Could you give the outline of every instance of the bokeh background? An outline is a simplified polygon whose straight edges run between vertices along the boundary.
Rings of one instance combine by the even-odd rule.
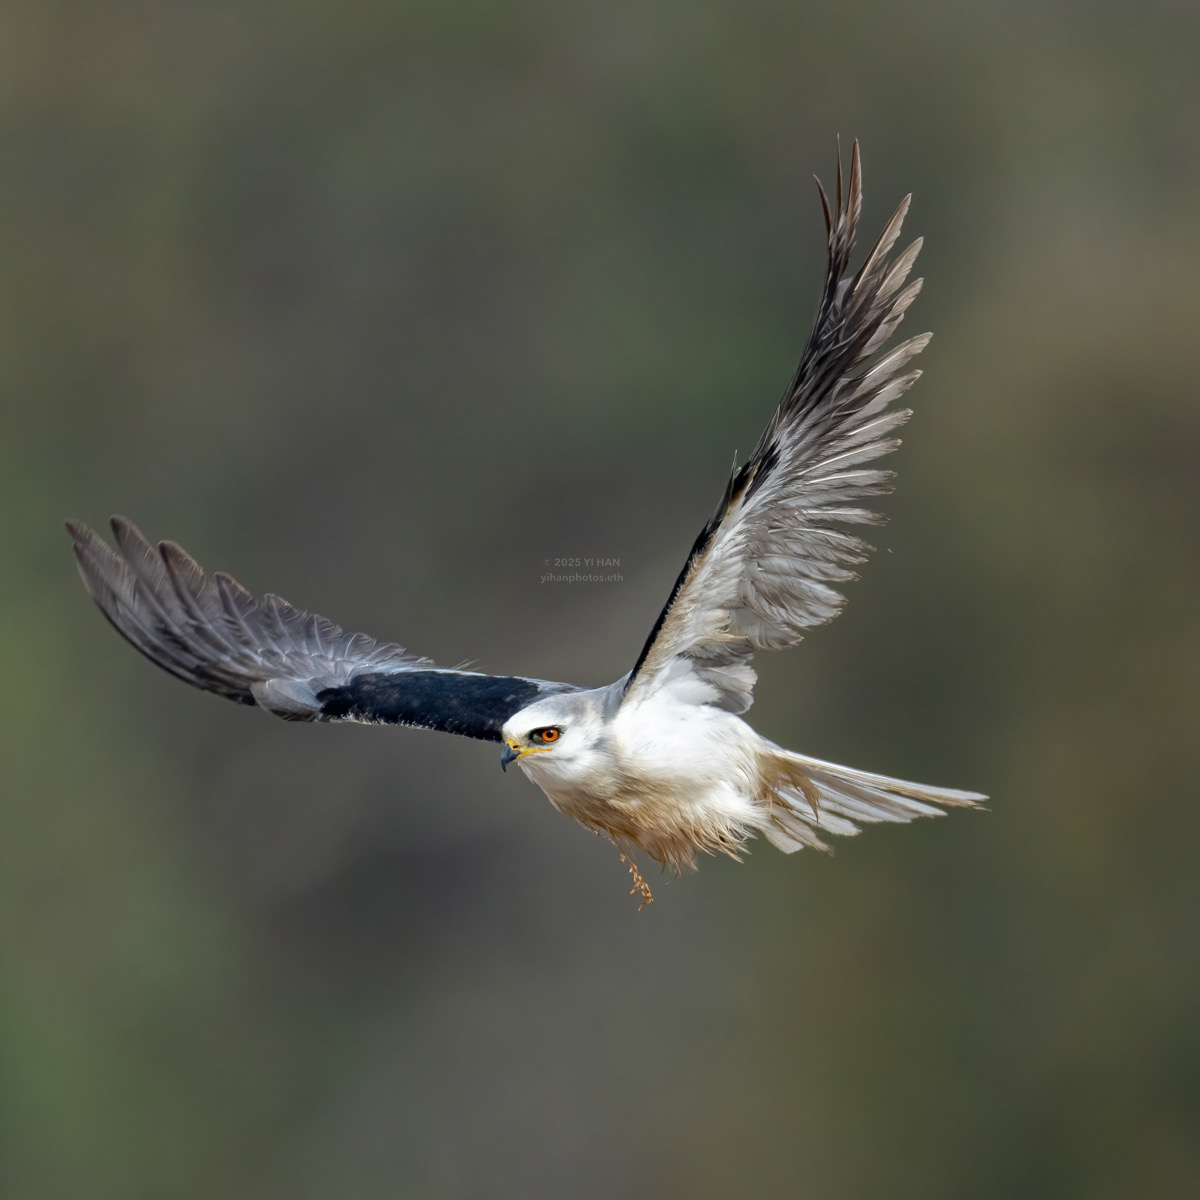
[[[9,0],[0,37],[0,405],[3,804],[0,843],[0,1192],[14,1200],[249,1197],[1182,1197],[1200,1194],[1197,736],[1200,432],[1194,349],[1200,317],[1200,10],[1187,3],[684,3],[231,2],[79,5]],[[522,777],[499,772],[496,747],[412,731],[290,726],[184,688],[137,657],[106,626],[80,589],[60,520],[123,513],[242,581],[447,662],[601,684],[628,669],[738,448],[748,451],[791,370],[812,315],[824,253],[812,172],[832,177],[836,134],[863,139],[869,236],[910,189],[927,284],[907,328],[935,330],[876,554],[842,618],[791,653],[762,658],[755,726],[783,744],[872,770],[990,792],[991,812],[868,831],[829,858],[756,846],[750,860],[655,882],[656,903],[640,914],[614,850],[557,815]],[[621,583],[543,585],[545,558],[619,557]]]

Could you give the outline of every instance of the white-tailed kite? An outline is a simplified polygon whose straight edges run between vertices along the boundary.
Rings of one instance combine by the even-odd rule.
[[[850,258],[861,208],[861,167],[856,142],[845,196],[839,160],[836,211],[820,189],[828,240],[828,271],[812,333],[780,404],[745,465],[734,469],[717,509],[699,535],[632,671],[598,689],[442,668],[395,645],[350,633],[269,593],[260,602],[225,573],[208,578],[195,561],[171,541],[152,547],[130,522],[113,517],[116,551],[85,525],[68,524],[84,583],[106,617],[131,644],[159,666],[192,685],[294,721],[348,721],[417,726],[501,743],[501,766],[516,761],[559,810],[628,851],[636,847],[666,866],[694,865],[697,850],[737,855],[747,837],[759,831],[784,852],[824,845],[822,834],[853,835],[861,822],[900,822],[940,813],[935,805],[971,806],[986,798],[977,793],[926,786],[840,766],[783,749],[757,734],[741,717],[752,702],[754,652],[788,647],[836,616],[845,600],[832,586],[852,579],[870,547],[840,527],[879,519],[859,502],[890,490],[891,473],[867,465],[895,448],[909,411],[890,407],[920,375],[907,366],[930,340],[926,333],[883,351],[922,282],[906,282],[921,242],[892,255],[910,199],[903,200],[859,270],[850,274]],[[650,894],[631,864],[645,899]]]

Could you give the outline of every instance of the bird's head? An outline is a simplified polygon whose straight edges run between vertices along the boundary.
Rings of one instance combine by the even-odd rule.
[[[505,770],[510,762],[519,761],[523,768],[555,771],[566,768],[567,774],[595,749],[602,732],[602,715],[592,692],[576,692],[542,699],[512,715],[502,729],[501,765]]]

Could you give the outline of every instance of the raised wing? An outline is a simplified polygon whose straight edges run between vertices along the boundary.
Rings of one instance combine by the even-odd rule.
[[[921,285],[921,279],[905,284],[922,242],[918,239],[896,257],[890,257],[910,201],[906,196],[857,273],[848,272],[861,205],[860,149],[855,141],[846,197],[839,155],[835,214],[818,182],[828,234],[828,272],[814,327],[793,379],[748,461],[734,470],[718,508],[700,534],[627,682],[625,700],[670,684],[690,699],[741,713],[751,705],[755,673],[748,663],[754,651],[784,648],[800,641],[805,630],[834,619],[845,600],[831,585],[851,580],[871,547],[838,526],[878,521],[877,515],[858,506],[864,498],[889,492],[892,472],[863,467],[900,444],[892,434],[912,413],[888,408],[921,374],[904,368],[932,336],[924,333],[880,354]]]
[[[270,593],[259,602],[230,576],[218,572],[210,580],[193,558],[171,541],[152,546],[130,522],[116,516],[111,520],[117,551],[84,524],[68,523],[81,576],[97,605],[120,634],[150,660],[185,682],[242,704],[259,705],[283,719],[298,721],[353,721],[417,726],[495,742],[509,717],[542,696],[577,690],[573,685],[440,668],[392,643],[381,643],[362,633],[348,634],[326,618],[299,610]]]

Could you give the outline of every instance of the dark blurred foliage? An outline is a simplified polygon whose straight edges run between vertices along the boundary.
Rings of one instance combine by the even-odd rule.
[[[1200,9],[1183,3],[567,3],[9,2],[0,39],[0,372],[4,638],[0,1191],[15,1200],[115,1197],[1182,1197],[1200,1194],[1197,736],[1200,438],[1194,347],[1200,316]],[[449,662],[601,684],[628,668],[737,449],[749,450],[801,348],[823,264],[814,170],[831,180],[835,134],[863,139],[869,233],[909,189],[927,284],[908,327],[935,329],[877,553],[844,616],[796,651],[762,660],[755,726],[786,745],[869,769],[992,793],[992,811],[867,832],[829,858],[757,847],[745,865],[708,859],[639,914],[617,853],[557,815],[489,746],[411,731],[289,726],[186,689],[142,661],[106,627],[79,587],[60,520],[123,513],[246,583]],[[542,585],[545,557],[619,556],[622,584]]]

